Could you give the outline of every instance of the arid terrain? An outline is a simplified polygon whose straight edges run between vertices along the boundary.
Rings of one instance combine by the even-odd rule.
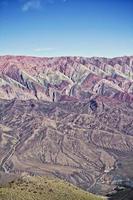
[[[32,99],[42,100],[49,101],[53,101],[74,100],[72,99],[83,101],[90,98],[93,95],[108,97],[121,101],[133,102],[133,57],[123,57],[110,59],[104,58],[100,58],[68,57],[46,58],[33,57],[17,56],[0,56],[0,97],[3,99],[11,99],[15,98],[23,100]]]
[[[118,186],[133,188],[133,89],[133,57],[123,57],[110,59],[104,58],[61,57],[59,58],[41,58],[18,56],[19,57],[7,56],[2,56],[0,59],[0,171],[0,182],[3,183],[23,173],[42,176],[57,177],[73,184],[87,191],[101,195],[106,195],[110,193]]]

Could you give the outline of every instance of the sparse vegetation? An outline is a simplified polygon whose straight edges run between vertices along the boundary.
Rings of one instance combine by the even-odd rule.
[[[13,181],[5,186],[0,188],[0,200],[101,200],[105,198],[94,196],[96,195],[90,194],[70,184],[60,180],[56,179],[50,179],[42,177],[31,177],[27,176],[29,177],[24,177],[15,181]]]

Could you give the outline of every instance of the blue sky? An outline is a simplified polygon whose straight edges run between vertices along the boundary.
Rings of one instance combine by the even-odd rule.
[[[98,56],[111,57],[127,55],[133,55],[133,0],[0,0],[0,55],[23,55],[46,56]]]

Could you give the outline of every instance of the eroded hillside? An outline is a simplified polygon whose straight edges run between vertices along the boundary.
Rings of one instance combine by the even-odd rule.
[[[94,58],[74,57],[43,58],[32,57],[18,56],[0,56],[0,97],[4,99],[11,99],[15,98],[23,100],[32,99],[36,99],[50,101],[60,101],[68,99],[71,100],[75,99],[82,100],[88,99],[90,96],[99,95],[107,97],[114,98],[121,101],[126,101],[131,102],[133,99],[133,57],[122,57],[110,59],[93,57]]]
[[[126,103],[116,104],[101,98],[97,99],[97,107],[94,109],[91,104],[91,101],[83,102],[76,101],[74,102],[61,102],[56,103],[31,100],[27,101],[14,100],[6,101],[0,101],[0,151],[1,169],[7,173],[11,173],[20,174],[24,172],[34,175],[54,176],[68,181],[88,191],[100,194],[105,194],[113,189],[118,183],[123,182],[132,185],[133,151],[133,104]]]

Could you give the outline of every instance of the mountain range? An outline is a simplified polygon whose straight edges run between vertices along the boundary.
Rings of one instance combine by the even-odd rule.
[[[4,99],[11,99],[15,98],[23,100],[32,99],[42,100],[49,101],[53,101],[57,102],[65,100],[85,100],[93,96],[102,96],[120,101],[132,102],[133,98],[133,56],[129,57],[122,57],[110,59],[104,58],[98,58],[94,57],[90,58],[78,57],[68,57],[46,58],[29,57],[21,56],[0,56],[0,97]]]
[[[115,58],[102,58],[94,57],[90,58],[80,57],[66,57],[48,58],[17,56],[1,56],[0,59],[0,170],[0,182],[9,180],[24,173],[34,176],[45,176],[62,179],[71,183],[85,190],[96,194],[103,195],[109,194],[117,188],[126,187],[133,188],[133,177],[132,173],[133,165],[133,56],[127,56]]]

